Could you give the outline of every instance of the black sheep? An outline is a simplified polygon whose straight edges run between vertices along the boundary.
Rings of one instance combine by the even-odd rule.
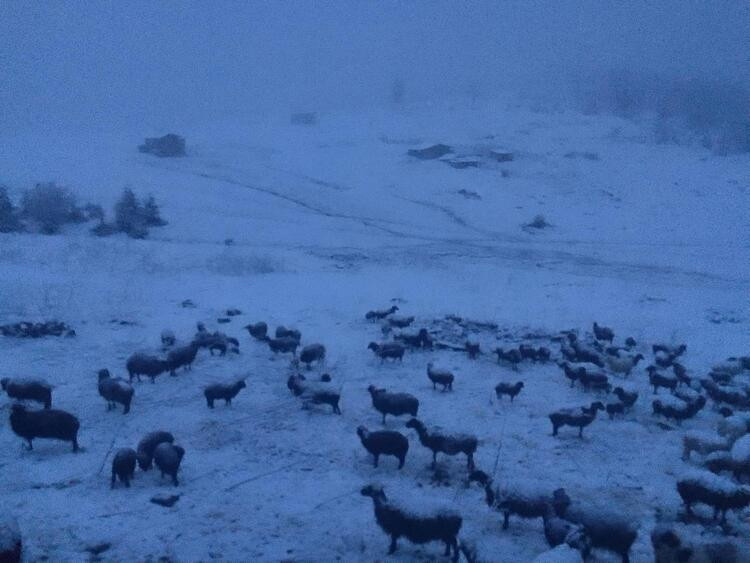
[[[679,399],[675,399],[671,402],[664,403],[660,400],[656,400],[652,402],[653,415],[660,415],[675,420],[679,425],[684,420],[691,418],[697,414],[705,405],[706,401],[705,397],[701,395],[693,402],[686,402]]]
[[[61,410],[49,409],[38,411],[29,411],[21,404],[14,404],[11,409],[10,424],[14,433],[28,442],[29,450],[33,449],[32,441],[36,438],[45,438],[71,442],[73,446],[73,451],[78,452],[77,436],[80,425],[79,420],[73,415]]]
[[[608,414],[610,419],[613,420],[616,414],[624,414],[625,408],[624,403],[618,401],[618,402],[606,404],[605,409]]]
[[[302,374],[290,376],[287,381],[287,386],[295,397],[299,397],[308,403],[317,404],[326,404],[331,406],[334,414],[342,414],[339,406],[340,396],[340,392],[333,389],[326,385],[321,386],[314,383],[308,383]],[[321,378],[321,383],[330,382],[330,375],[324,374]]]
[[[503,382],[499,383],[495,386],[495,390],[497,398],[501,399],[503,395],[508,395],[513,403],[514,398],[520,393],[524,386],[524,382],[519,381],[514,384],[511,384]]]
[[[167,360],[170,370],[170,375],[175,376],[176,374],[176,369],[183,367],[187,370],[192,370],[192,365],[197,355],[200,345],[197,341],[192,341],[189,345],[174,349],[168,353]]]
[[[655,344],[651,347],[654,354],[663,353],[674,358],[681,356],[685,352],[687,348],[686,344],[682,344],[678,346],[674,346],[663,344]]]
[[[471,359],[475,359],[479,356],[481,352],[479,343],[474,343],[467,340],[464,346],[469,358]]]
[[[126,487],[130,487],[130,480],[134,477],[137,455],[135,451],[131,448],[122,448],[117,451],[112,462],[111,488],[115,487],[117,477]]]
[[[374,510],[377,523],[390,537],[391,541],[388,553],[392,554],[396,551],[398,539],[403,536],[412,542],[420,544],[432,541],[443,541],[446,547],[445,555],[449,557],[453,548],[453,562],[458,561],[459,553],[457,537],[462,524],[462,518],[458,513],[451,511],[441,511],[433,514],[417,515],[404,510],[390,503],[381,487],[374,485],[369,485],[361,490],[362,495],[372,498],[374,505]]]
[[[225,401],[225,405],[230,405],[233,398],[238,394],[240,390],[246,387],[244,379],[228,384],[218,383],[207,386],[204,390],[204,394],[209,408],[214,408],[214,401],[220,399]]]
[[[307,368],[310,369],[312,363],[317,362],[321,363],[324,361],[326,354],[326,348],[321,344],[311,344],[303,348],[300,353],[299,358],[302,363],[306,364]]]
[[[417,433],[421,444],[432,451],[433,455],[432,468],[436,466],[437,453],[443,453],[447,455],[452,456],[462,453],[467,456],[467,464],[469,471],[474,471],[474,456],[479,442],[475,436],[462,434],[446,434],[436,429],[428,430],[422,422],[416,418],[412,418],[407,422],[406,427],[414,429]]]
[[[570,380],[571,384],[570,386],[573,387],[576,381],[577,381],[581,378],[581,374],[585,373],[586,371],[585,367],[573,367],[567,362],[559,362],[558,364],[563,370],[566,378]]]
[[[392,316],[388,318],[388,322],[390,326],[398,328],[406,328],[414,322],[415,318],[412,316],[404,317]]]
[[[638,392],[629,392],[618,386],[614,388],[613,392],[624,405],[628,409],[632,407],[638,398]]]
[[[133,376],[140,382],[140,375],[145,375],[151,378],[151,382],[154,383],[156,377],[170,369],[170,365],[167,361],[161,360],[157,357],[141,353],[135,353],[129,357],[126,363],[126,368],[129,374],[129,380],[132,384]]]
[[[710,473],[704,475],[698,474],[678,480],[677,485],[677,490],[684,503],[687,513],[692,515],[692,504],[701,503],[711,506],[714,510],[714,520],[721,514],[721,522],[726,522],[726,511],[731,510],[741,510],[750,505],[750,488],[742,486],[737,486],[733,482]]]
[[[608,550],[621,556],[623,563],[629,563],[630,550],[637,537],[638,523],[624,515],[606,512],[571,501],[570,497],[561,488],[553,492],[553,505],[556,515],[582,527],[590,540],[592,546]]]
[[[594,335],[597,340],[603,341],[607,341],[611,343],[614,339],[614,333],[612,329],[608,327],[604,326],[600,326],[597,322],[593,322],[593,329]]]
[[[611,386],[608,381],[608,377],[604,373],[589,372],[585,369],[579,374],[579,379],[585,390],[603,390],[608,394],[611,390]]]
[[[282,325],[276,328],[275,335],[276,339],[290,338],[295,340],[299,343],[301,340],[301,334],[299,330],[293,329],[288,329]]]
[[[172,481],[175,486],[180,485],[176,476],[185,453],[185,449],[181,447],[168,442],[162,442],[155,447],[153,454],[153,459],[154,463],[161,473],[162,478],[166,475],[172,476]]]
[[[368,349],[372,350],[381,360],[381,362],[388,358],[401,361],[405,352],[405,347],[398,343],[392,342],[379,344],[374,342],[369,342]]]
[[[381,310],[376,310],[368,311],[364,317],[368,320],[380,320],[385,318],[399,310],[398,306],[393,305],[389,309]]]
[[[357,433],[364,447],[374,458],[374,466],[377,468],[380,455],[390,455],[396,457],[399,461],[398,469],[402,468],[405,462],[405,458],[409,448],[409,442],[407,438],[399,432],[386,430],[378,431],[369,431],[366,427],[361,425],[357,429]]]
[[[107,410],[114,408],[115,403],[123,404],[123,414],[128,414],[134,393],[134,389],[128,382],[121,378],[113,378],[107,369],[101,369],[98,374],[98,389],[99,393],[107,402]]]
[[[0,383],[3,390],[5,390],[9,397],[18,400],[32,400],[43,404],[45,409],[51,409],[52,391],[52,387],[44,381],[40,380],[1,378]]]
[[[159,444],[166,442],[170,443],[174,442],[174,438],[171,433],[164,431],[155,431],[147,434],[137,445],[137,461],[141,470],[146,471],[151,469],[154,451]]]
[[[292,337],[272,338],[266,337],[265,341],[273,353],[287,353],[296,354],[296,350],[299,345],[300,341]]]
[[[408,414],[412,416],[416,416],[419,408],[419,402],[417,398],[410,394],[406,393],[391,393],[383,389],[378,389],[374,385],[370,385],[367,390],[370,393],[373,407],[382,414],[382,421],[384,425],[386,414],[397,416]]]
[[[268,327],[265,322],[260,322],[253,324],[249,324],[243,327],[247,330],[251,336],[257,340],[263,341],[267,337]]]
[[[503,361],[512,365],[513,369],[517,370],[517,366],[521,363],[522,359],[521,354],[518,349],[511,349],[506,351],[498,347],[494,351],[498,358],[498,363]]]
[[[604,405],[599,401],[591,403],[590,407],[581,407],[577,409],[563,409],[550,414],[549,418],[553,426],[553,436],[557,436],[558,430],[561,426],[570,426],[579,428],[579,437],[582,437],[583,428],[592,423],[596,416],[598,410],[604,410]]]
[[[674,393],[679,382],[677,378],[668,374],[659,372],[656,366],[651,365],[646,369],[649,379],[649,383],[653,388],[653,393],[657,394],[659,387],[663,387],[670,390]]]
[[[672,365],[673,372],[678,381],[683,384],[687,386],[691,386],[692,379],[687,373],[687,369],[681,364],[675,361]]]
[[[521,356],[522,360],[530,360],[534,362],[538,361],[538,353],[537,349],[530,345],[525,344],[521,344],[518,349]]]

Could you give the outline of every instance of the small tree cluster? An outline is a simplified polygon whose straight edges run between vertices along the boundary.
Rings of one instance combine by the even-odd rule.
[[[152,195],[140,202],[131,188],[126,188],[114,207],[115,221],[113,226],[108,226],[102,221],[97,229],[104,230],[108,232],[98,234],[108,234],[112,231],[125,233],[132,238],[142,239],[147,236],[149,228],[167,225],[161,217],[158,206]]]
[[[65,223],[79,223],[86,220],[82,210],[78,207],[75,195],[68,189],[57,185],[53,182],[37,184],[34,188],[25,192],[22,197],[19,217],[36,225],[43,234],[56,234]]]
[[[5,233],[14,232],[22,230],[22,225],[18,216],[18,211],[11,201],[6,187],[0,185],[0,233]]]

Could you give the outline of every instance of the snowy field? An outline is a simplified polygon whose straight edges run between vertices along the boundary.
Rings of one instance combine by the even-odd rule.
[[[382,426],[366,389],[369,383],[418,396],[421,420],[448,430],[475,433],[480,441],[475,463],[501,483],[529,481],[549,490],[564,486],[571,497],[618,510],[641,524],[631,560],[652,561],[649,535],[660,512],[667,520],[683,514],[675,479],[697,463],[681,461],[681,437],[687,430],[712,430],[720,418],[712,404],[679,428],[653,416],[646,369],[654,342],[688,343],[683,361],[691,373],[702,376],[719,360],[750,352],[750,250],[750,156],[715,157],[703,149],[652,144],[647,126],[613,118],[566,113],[533,113],[507,104],[468,110],[450,106],[412,107],[399,113],[323,114],[318,127],[291,126],[287,116],[244,122],[183,125],[189,156],[163,160],[135,151],[143,137],[168,131],[37,133],[2,137],[1,180],[14,195],[40,181],[55,181],[109,210],[125,185],[156,198],[168,223],[143,240],[92,237],[82,225],[57,236],[0,234],[0,323],[58,318],[76,328],[76,339],[0,339],[0,375],[45,378],[55,386],[53,404],[81,419],[80,454],[59,441],[39,440],[29,452],[7,424],[11,401],[0,397],[0,481],[2,505],[21,522],[27,560],[87,560],[93,545],[110,544],[98,557],[114,561],[309,561],[442,560],[442,544],[413,545],[403,538],[395,555],[387,558],[388,538],[375,524],[371,500],[358,494],[363,484],[381,482],[390,497],[453,506],[465,518],[460,538],[474,542],[483,561],[530,561],[547,549],[541,521],[512,518],[509,530],[501,530],[501,515],[486,506],[481,487],[468,484],[464,457],[439,456],[437,471],[430,469],[431,456],[402,418],[389,418],[386,425],[409,436],[410,448],[403,471],[387,456],[376,469],[354,431],[361,423],[374,430]],[[555,334],[564,329],[590,331],[593,320],[614,328],[617,343],[632,335],[646,357],[625,384],[641,393],[632,413],[613,421],[602,415],[579,438],[571,427],[552,438],[548,414],[557,408],[590,404],[594,396],[568,384],[556,364],[522,364],[518,372],[497,363],[490,349],[520,344],[525,333]],[[96,373],[101,367],[126,377],[125,359],[136,350],[157,352],[160,332],[168,327],[182,340],[191,339],[198,321],[240,339],[240,354],[218,357],[201,350],[193,370],[138,383],[131,413],[108,412],[97,392]],[[365,312],[395,303],[421,327],[450,314],[497,323],[501,330],[472,333],[484,352],[476,361],[451,350],[407,352],[402,363],[381,363],[366,346],[384,338],[378,323],[364,321]],[[260,321],[299,328],[304,344],[320,342],[328,348],[325,370],[341,390],[341,417],[320,406],[305,410],[286,388],[291,358],[251,339],[241,326]],[[112,450],[134,446],[147,431],[168,429],[186,450],[178,489],[154,472],[137,472],[132,488],[108,488]],[[482,157],[478,168],[459,169],[406,156],[408,148],[446,142],[461,156],[484,155],[488,149],[513,151],[515,160],[498,164]],[[229,407],[206,408],[203,385],[247,375],[247,386]],[[453,393],[434,392],[424,370],[429,360],[456,373]],[[731,540],[750,545],[750,512],[730,513]],[[496,383],[520,380],[526,385],[513,404],[493,398]],[[182,497],[171,509],[149,503],[153,494],[176,490]],[[540,231],[521,228],[540,213],[552,226]],[[230,307],[244,312],[226,325],[215,322]],[[716,527],[708,527],[703,538],[723,538]],[[617,560],[599,550],[592,561]],[[697,538],[703,527],[686,526]],[[189,298],[197,308],[179,306]]]

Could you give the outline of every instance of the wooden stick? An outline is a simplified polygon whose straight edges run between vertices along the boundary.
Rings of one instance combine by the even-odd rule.
[[[229,492],[243,485],[261,478],[267,476],[274,474],[289,468],[293,466],[298,465],[302,463],[307,460],[300,460],[295,462],[294,462],[270,471],[259,474],[234,484],[224,489],[225,492]]]
[[[106,461],[110,454],[114,446],[115,441],[117,437],[113,437],[110,445],[108,450],[107,451],[100,467],[96,475],[100,475],[102,471],[104,468]]]

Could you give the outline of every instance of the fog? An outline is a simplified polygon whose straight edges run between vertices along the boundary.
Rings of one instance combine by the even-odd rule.
[[[743,0],[720,2],[661,1],[618,2],[586,1],[558,2],[251,2],[3,2],[0,6],[0,62],[3,70],[0,85],[0,126],[9,127],[134,123],[155,124],[272,111],[325,110],[387,104],[394,80],[402,80],[408,102],[473,94],[489,98],[502,90],[549,98],[552,93],[574,91],[576,82],[601,76],[613,69],[626,70],[633,76],[708,77],[747,84],[750,79],[750,5]]]

